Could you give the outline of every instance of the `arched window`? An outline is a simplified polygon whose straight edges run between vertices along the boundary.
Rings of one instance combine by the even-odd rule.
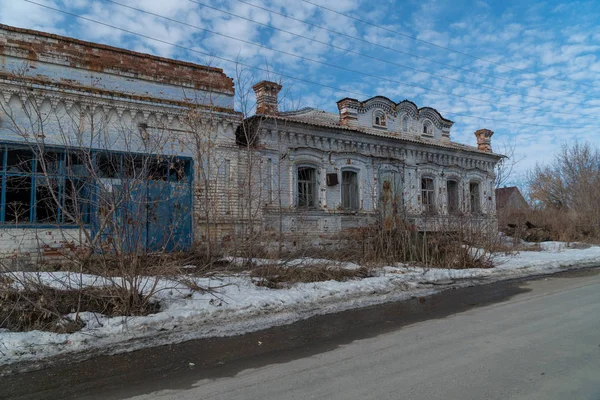
[[[473,181],[469,184],[470,213],[477,214],[481,213],[481,204],[480,187],[479,182]]]
[[[426,120],[426,121],[423,122],[423,129],[422,131],[423,135],[433,136],[433,126],[431,122]]]
[[[312,208],[316,207],[317,201],[316,202],[317,188],[316,170],[314,167],[302,166],[297,169],[297,206],[300,208]]]
[[[385,113],[381,110],[377,110],[373,112],[373,125],[379,127],[386,127],[386,117]]]
[[[423,211],[427,213],[431,213],[435,212],[435,193],[434,182],[433,178],[428,176],[424,176],[421,180],[421,192]]]
[[[458,212],[459,199],[458,188],[458,182],[453,179],[449,179],[446,184],[447,186],[447,206],[448,214],[454,214]]]
[[[352,210],[359,210],[359,199],[358,178],[358,174],[353,171],[348,171],[344,170],[346,171],[342,171],[342,183],[341,187],[342,207],[343,209]]]
[[[407,133],[408,129],[409,118],[406,114],[402,119],[402,131]]]

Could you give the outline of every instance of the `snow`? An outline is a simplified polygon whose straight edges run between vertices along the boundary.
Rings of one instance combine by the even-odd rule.
[[[81,330],[71,334],[59,334],[39,331],[23,332],[0,331],[0,365],[24,361],[34,361],[49,357],[68,354],[118,353],[141,348],[201,338],[236,335],[290,323],[316,315],[338,312],[347,309],[430,295],[448,287],[465,286],[505,279],[558,272],[565,269],[600,265],[600,247],[583,248],[558,242],[547,242],[540,245],[541,251],[524,251],[511,255],[495,255],[493,260],[496,267],[488,269],[429,269],[398,264],[374,269],[373,277],[342,282],[333,281],[294,284],[284,289],[272,289],[256,286],[246,274],[200,278],[186,277],[202,287],[218,287],[213,294],[196,292],[179,282],[160,278],[155,299],[161,303],[161,311],[152,315],[136,317],[111,317],[89,312],[78,314],[87,325]],[[37,280],[58,288],[105,285],[112,280],[92,275],[62,272],[48,273],[25,273],[24,277]],[[357,264],[335,262],[330,260],[304,258],[280,263],[272,260],[256,260],[261,265],[278,263],[285,266],[330,265],[353,269],[361,267]],[[156,278],[144,278],[143,284],[149,288]],[[231,258],[232,263],[245,261]]]

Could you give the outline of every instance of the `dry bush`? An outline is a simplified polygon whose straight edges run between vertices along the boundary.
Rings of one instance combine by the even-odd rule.
[[[359,262],[364,264],[383,263],[412,263],[429,268],[449,268],[454,269],[477,268],[492,268],[493,249],[498,246],[499,238],[485,227],[480,227],[457,220],[451,227],[443,227],[437,232],[422,232],[409,225],[401,223],[396,224],[397,228],[393,229],[384,229],[380,227],[365,228],[349,233],[349,237],[345,241],[348,253],[353,254]]]
[[[70,333],[81,329],[84,325],[80,320],[65,318],[66,314],[83,312],[87,311],[112,316],[146,315],[157,312],[161,306],[155,302],[148,302],[135,308],[124,309],[122,300],[127,294],[124,289],[110,287],[75,289],[58,289],[47,286],[39,285],[37,287],[20,290],[10,287],[4,287],[0,293],[0,328],[6,328],[12,331],[21,331],[40,330],[61,333]]]
[[[305,282],[305,283],[326,281],[330,280],[343,281],[354,279],[362,279],[371,276],[370,271],[366,268],[352,269],[347,269],[329,266],[284,267],[280,266],[270,265],[253,269],[250,275],[257,286],[262,286],[274,289],[284,288],[295,283]]]

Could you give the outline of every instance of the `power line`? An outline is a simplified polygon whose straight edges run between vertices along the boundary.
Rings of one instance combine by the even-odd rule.
[[[515,84],[522,87],[533,88],[538,88],[539,85],[528,85],[521,82],[516,82],[511,79],[504,78],[449,64],[400,50],[341,32],[307,21],[290,16],[258,5],[242,0],[236,0],[239,2],[283,17],[292,20],[338,35],[367,44],[405,55],[437,64],[457,70],[495,79]],[[194,3],[244,19],[273,29],[282,30],[271,25],[261,23],[248,18],[239,16],[196,1],[188,0]],[[453,78],[445,77],[404,65],[391,63],[395,65],[447,79],[456,80]],[[572,95],[573,91],[541,87],[539,89],[544,90]],[[469,82],[460,81],[460,82],[502,91],[513,93],[501,88],[496,88]],[[328,43],[322,42],[305,36],[297,35],[297,36],[323,44],[329,45]],[[537,99],[552,100],[547,98],[542,98],[530,96]],[[588,96],[581,93],[576,93],[583,96]],[[340,48],[351,52],[351,50]],[[294,34],[283,30],[282,31],[292,34]],[[377,59],[384,62],[388,61]],[[367,57],[374,58],[369,56],[365,55]]]
[[[218,56],[156,38],[140,33],[135,32],[67,11],[56,8],[30,0],[23,0],[23,1],[70,16],[130,34],[171,46],[193,53],[235,64],[236,65],[270,74],[274,73],[270,69],[258,67],[245,63]],[[492,118],[475,116],[442,110],[437,110],[441,113],[482,120],[493,121],[510,124],[561,129],[583,129],[590,128],[590,126],[563,126],[543,124],[534,124],[508,120],[503,120]],[[356,95],[363,97],[369,97],[369,95],[364,93],[351,90],[347,90],[336,87],[281,73],[277,73],[280,77],[312,85]]]
[[[299,55],[270,47],[257,43],[234,37],[181,21],[155,13],[124,4],[114,0],[104,0],[106,1],[131,10],[149,15],[182,25],[240,42],[296,58],[307,62],[311,62],[353,73],[401,85],[413,87],[444,95],[492,104],[497,107],[509,107],[522,110],[531,110],[549,112],[543,108],[527,106],[521,106],[510,104],[496,102],[469,96],[455,94],[400,81],[352,69],[326,62]],[[599,119],[583,114],[576,114],[569,112],[553,111],[554,114],[560,114],[583,117],[589,119]],[[559,102],[558,100],[547,99],[550,101]],[[580,106],[577,102],[572,104]],[[527,97],[525,94],[519,96]],[[518,93],[508,92],[514,94]]]
[[[384,27],[378,25],[350,15],[334,10],[325,6],[320,5],[308,0],[302,0],[303,2],[328,11],[367,25],[416,41],[427,44],[434,47],[448,51],[481,61],[491,64],[507,68],[516,71],[533,74],[544,78],[562,81],[568,83],[574,83],[578,85],[587,86],[593,88],[597,88],[597,86],[591,85],[576,81],[563,79],[547,75],[508,65],[470,54],[464,52],[440,45],[400,32]]]

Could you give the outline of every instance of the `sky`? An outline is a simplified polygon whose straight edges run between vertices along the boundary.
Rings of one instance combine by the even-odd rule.
[[[397,102],[408,99],[420,106],[435,107],[444,117],[455,121],[450,137],[455,141],[475,146],[474,130],[486,128],[495,132],[492,142],[493,151],[501,153],[512,147],[517,165],[509,184],[523,184],[528,171],[537,164],[549,164],[562,145],[587,141],[600,147],[600,6],[595,0],[567,2],[556,1],[404,0],[112,0],[0,0],[0,23],[45,31],[148,53],[222,68],[229,77],[236,78],[236,88],[240,93],[248,91],[251,85],[263,79],[279,81],[284,85],[282,107],[288,110],[311,106],[337,113],[336,101],[348,96],[362,101],[379,94]]]

